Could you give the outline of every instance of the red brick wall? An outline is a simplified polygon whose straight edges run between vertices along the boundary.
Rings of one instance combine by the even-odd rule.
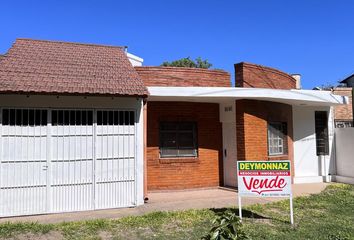
[[[333,89],[333,93],[337,95],[346,96],[349,98],[349,104],[347,105],[340,105],[334,107],[335,111],[334,116],[335,120],[353,120],[352,105],[352,88],[338,88],[340,87]]]
[[[230,74],[224,71],[220,70],[213,70],[194,68],[165,67],[135,67],[135,69],[138,73],[144,82],[146,86],[165,86],[178,87],[195,86],[218,87],[231,87]]]
[[[287,74],[276,69],[271,68],[259,65],[242,62],[234,65],[235,69],[235,82],[236,87],[243,87],[262,88],[285,89],[296,89],[296,80],[291,76]]]
[[[237,156],[238,160],[290,160],[293,167],[293,131],[292,112],[292,108],[290,105],[266,101],[250,100],[236,100],[236,125],[237,147]],[[280,156],[268,156],[267,135],[267,125],[268,121],[279,122],[287,122],[288,142],[288,154]]]
[[[219,120],[219,105],[211,103],[166,102],[148,102],[147,111],[147,172],[147,187],[149,191],[154,190],[162,190],[183,189],[207,187],[212,187],[222,185],[222,129]],[[159,121],[193,121],[197,122],[198,140],[198,158],[182,158],[184,159],[175,158],[167,159],[165,158],[159,159]]]

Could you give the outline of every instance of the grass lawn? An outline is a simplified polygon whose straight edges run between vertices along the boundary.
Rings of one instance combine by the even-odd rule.
[[[289,223],[289,201],[285,200],[264,205],[254,205],[245,207],[244,216],[244,228],[250,239],[318,239],[325,240],[354,239],[354,185],[331,184],[322,193],[305,197],[294,198],[295,227],[291,227]],[[72,239],[199,239],[210,229],[211,221],[216,213],[227,209],[206,209],[204,210],[193,210],[173,212],[157,212],[135,217],[128,217],[116,220],[98,220],[79,222],[52,224],[22,223],[10,223],[0,224],[0,237],[16,239]],[[239,211],[235,207],[232,211]]]

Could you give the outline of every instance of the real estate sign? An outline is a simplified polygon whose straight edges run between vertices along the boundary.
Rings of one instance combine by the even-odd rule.
[[[291,166],[290,161],[238,161],[237,164],[238,190],[239,214],[242,221],[242,214],[241,197],[289,197],[290,201],[290,221],[292,225],[294,221],[293,216],[292,194],[291,187]]]
[[[238,194],[242,196],[272,197],[289,197],[291,194],[291,168],[290,161],[238,161],[237,167],[238,185]]]

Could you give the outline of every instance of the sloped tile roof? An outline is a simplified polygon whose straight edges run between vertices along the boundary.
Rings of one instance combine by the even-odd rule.
[[[88,44],[25,39],[17,39],[6,55],[0,58],[0,93],[32,93],[51,94],[106,95],[129,96],[145,96],[148,94],[147,90],[139,76],[129,61],[122,47],[118,47]]]

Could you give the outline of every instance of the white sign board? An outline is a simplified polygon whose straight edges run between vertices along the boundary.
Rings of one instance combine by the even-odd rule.
[[[291,193],[291,182],[290,161],[238,161],[237,167],[238,185],[238,194],[242,196],[270,197],[289,197]]]
[[[238,191],[239,211],[239,215],[242,220],[241,197],[289,197],[290,201],[290,208],[291,224],[293,224],[293,206],[292,201],[291,178],[291,165],[290,161],[286,160],[287,161],[238,161],[237,164]]]

